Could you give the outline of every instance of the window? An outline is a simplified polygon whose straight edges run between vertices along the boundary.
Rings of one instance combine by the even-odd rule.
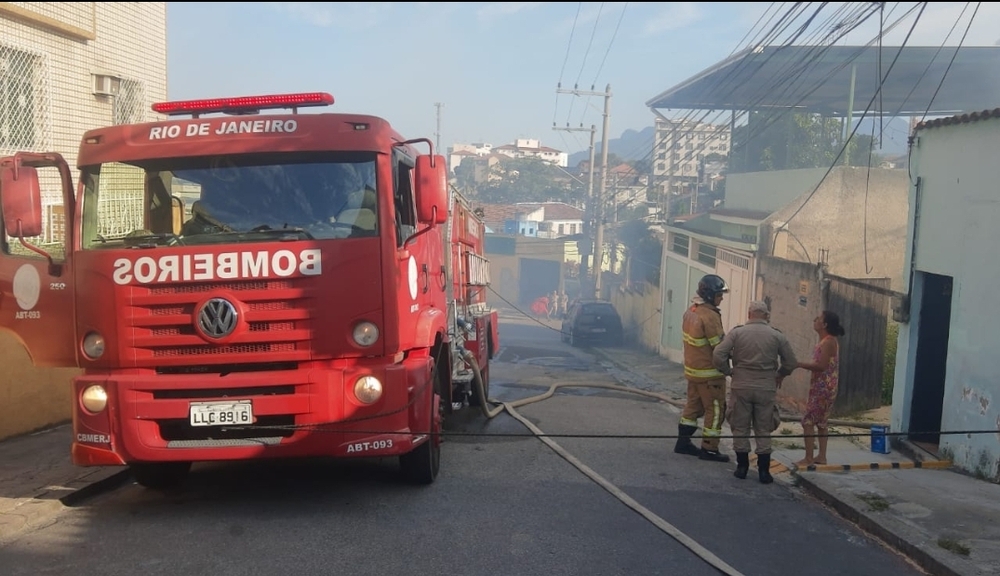
[[[416,232],[416,216],[413,189],[413,162],[397,150],[393,153],[393,159],[395,166],[395,181],[394,200],[397,246],[401,247],[406,240]]]
[[[82,246],[88,250],[167,246],[184,246],[262,242],[289,239],[327,240],[378,236],[375,154],[304,153],[284,154],[270,153],[171,158],[87,166],[82,169],[83,199]]]
[[[558,234],[560,235],[564,235],[565,231],[565,225],[563,224],[558,224]]]
[[[114,98],[112,114],[113,124],[117,125],[137,123],[141,122],[146,108],[145,103],[144,87],[142,83],[134,80],[122,79],[120,83],[119,92]]]
[[[671,251],[685,257],[689,257],[690,238],[686,235],[674,234],[672,237],[671,248],[670,246]]]
[[[701,263],[710,266],[715,266],[717,254],[717,250],[715,246],[699,243],[698,248],[697,260]]]
[[[45,137],[45,87],[41,56],[7,46],[0,45],[0,152],[11,153],[22,150],[39,150],[48,146]]]

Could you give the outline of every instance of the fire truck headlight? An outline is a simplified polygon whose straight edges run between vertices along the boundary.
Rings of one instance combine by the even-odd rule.
[[[372,404],[380,398],[383,391],[382,384],[375,376],[366,375],[357,380],[354,387],[354,393],[357,399],[364,404]]]
[[[86,410],[92,413],[99,413],[105,409],[108,398],[106,390],[101,385],[93,385],[86,388],[81,395],[81,403]]]
[[[373,345],[377,340],[379,336],[379,331],[375,324],[368,322],[361,322],[355,326],[353,333],[354,341],[360,346],[367,347]]]
[[[102,335],[96,332],[89,332],[84,338],[82,344],[83,351],[88,358],[92,360],[96,360],[102,356],[105,350],[105,340]]]

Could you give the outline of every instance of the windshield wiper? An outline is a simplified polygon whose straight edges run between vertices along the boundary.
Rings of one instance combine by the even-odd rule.
[[[152,233],[133,236],[126,236],[122,239],[127,247],[148,249],[163,245],[167,246],[184,245],[180,237],[171,233]]]
[[[314,240],[315,238],[306,230],[300,227],[283,227],[285,228],[274,229],[267,225],[261,225],[252,229],[247,233],[273,235],[290,235],[294,234],[309,240]],[[298,239],[293,237],[288,239]]]

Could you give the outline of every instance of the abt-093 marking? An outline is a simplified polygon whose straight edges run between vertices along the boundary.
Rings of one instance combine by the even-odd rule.
[[[368,442],[361,442],[349,444],[347,449],[347,453],[356,453],[373,451],[389,449],[393,447],[393,441],[389,438],[384,440],[379,440]]]

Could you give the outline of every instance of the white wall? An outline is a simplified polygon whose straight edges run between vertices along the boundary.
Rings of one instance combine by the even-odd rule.
[[[1000,332],[996,330],[997,288],[1000,284],[1000,268],[997,264],[996,248],[1000,243],[1000,194],[1000,166],[995,157],[1000,145],[1000,119],[993,118],[971,123],[926,128],[917,132],[918,139],[911,158],[912,177],[920,181],[919,192],[911,185],[910,213],[914,214],[915,203],[919,204],[916,225],[911,217],[910,236],[915,238],[915,257],[907,255],[906,278],[911,270],[949,276],[954,278],[945,391],[942,409],[942,430],[998,429],[998,434],[941,436],[941,446],[961,468],[997,478],[1000,458],[1000,382],[996,375],[996,354],[1000,347]],[[908,431],[921,293],[916,285],[911,298],[911,322],[901,327],[898,349],[892,423],[896,430]]]
[[[827,170],[826,168],[803,169],[741,173],[732,173],[727,176],[725,208],[774,212],[786,206],[801,195],[815,188],[822,179]]]

